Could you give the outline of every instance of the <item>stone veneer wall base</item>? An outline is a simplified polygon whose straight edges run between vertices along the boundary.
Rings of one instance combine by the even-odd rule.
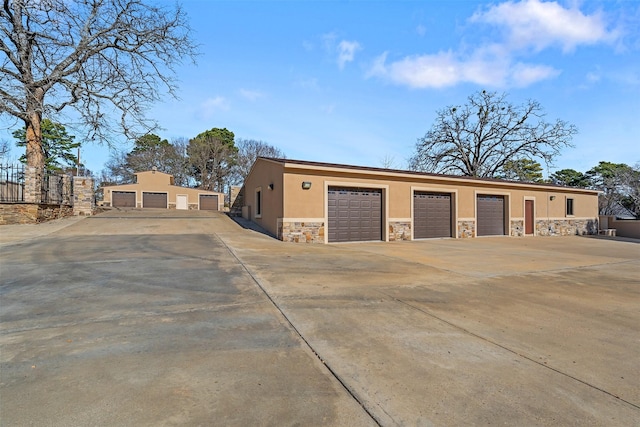
[[[523,237],[524,235],[524,220],[511,220],[510,231],[510,235],[513,237]]]
[[[458,223],[458,238],[471,238],[476,237],[475,222],[474,220],[459,220]]]
[[[278,233],[277,238],[285,242],[300,243],[324,243],[324,235],[325,229],[324,222],[284,222],[279,219],[278,222]]]
[[[536,220],[536,235],[545,236],[590,235],[596,235],[598,231],[598,218],[591,219],[542,220]],[[283,222],[279,219],[277,238],[285,242],[302,243],[324,243],[325,227],[324,222]],[[407,221],[389,222],[389,241],[404,241],[411,240],[411,223]],[[471,238],[476,237],[476,222],[472,220],[459,220],[457,238]],[[512,220],[510,226],[510,235],[514,237],[524,236],[524,220]]]
[[[407,221],[389,221],[389,241],[411,241],[411,222]]]
[[[580,235],[598,235],[598,218],[593,218],[591,219],[558,219],[552,220],[540,219],[536,220],[536,235],[541,236],[557,236]]]

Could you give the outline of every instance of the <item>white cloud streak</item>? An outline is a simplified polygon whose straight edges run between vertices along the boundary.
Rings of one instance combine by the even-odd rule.
[[[241,96],[250,101],[255,101],[265,96],[263,92],[252,90],[244,89],[240,89],[239,92]]]
[[[454,86],[463,83],[471,83],[488,87],[523,87],[558,75],[560,71],[548,66],[522,63],[518,62],[514,63],[509,60],[487,57],[480,55],[465,59],[461,58],[453,52],[442,52],[437,54],[408,57],[386,64],[387,53],[380,55],[375,61],[369,72],[368,76],[382,77],[395,83],[413,88],[442,88]]]
[[[356,52],[362,49],[360,43],[356,41],[342,40],[338,42],[338,35],[334,32],[322,35],[322,40],[325,50],[333,59],[334,57],[340,70],[344,69],[346,64],[354,61]]]
[[[338,57],[337,61],[340,69],[343,69],[347,62],[352,62],[354,59],[356,51],[360,50],[361,48],[360,44],[355,41],[350,41],[342,40],[338,45],[337,49],[338,51]]]
[[[214,115],[216,111],[229,110],[229,106],[225,98],[221,96],[217,96],[212,98],[208,98],[200,104],[200,108],[198,112],[199,118],[204,119],[210,119]]]

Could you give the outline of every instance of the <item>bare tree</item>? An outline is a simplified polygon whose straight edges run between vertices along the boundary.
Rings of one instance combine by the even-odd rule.
[[[640,163],[633,167],[622,163],[618,164],[610,162],[601,161],[598,165],[586,172],[592,187],[601,191],[599,198],[599,210],[601,215],[617,215],[622,211],[626,210],[638,218],[640,218]]]
[[[381,167],[385,169],[392,169],[397,168],[395,157],[389,154],[384,154],[386,155],[382,158],[380,160]]]
[[[237,139],[237,145],[238,151],[235,168],[232,181],[236,184],[240,184],[244,182],[257,158],[259,157],[280,158],[286,158],[285,154],[280,149],[265,142],[249,139]]]
[[[127,160],[127,153],[120,151],[113,151],[105,164],[105,168],[101,172],[100,179],[109,185],[118,184],[125,184],[134,183],[135,179],[134,171],[129,167]]]
[[[187,151],[188,140],[184,138],[175,139],[170,143],[153,134],[148,134],[135,141],[133,149],[129,152],[119,151],[113,151],[102,172],[101,178],[105,181],[119,184],[134,182],[135,173],[155,169],[159,171],[170,174],[174,177],[174,184],[180,186],[187,186],[193,183],[193,171],[187,157]]]
[[[4,160],[7,155],[9,154],[10,150],[9,142],[5,140],[1,140],[3,141],[0,141],[0,160]]]
[[[75,110],[90,139],[102,139],[114,130],[112,112],[120,116],[118,126],[127,136],[134,137],[138,131],[145,133],[156,127],[156,123],[146,118],[145,113],[152,103],[158,100],[163,89],[175,96],[175,68],[185,58],[195,58],[196,50],[186,16],[180,6],[170,8],[145,4],[144,0],[3,0],[0,19],[0,114],[12,116],[25,124],[27,164],[31,166],[43,166],[42,131],[40,125],[43,115],[54,120],[56,115],[67,109]]]
[[[436,121],[430,130],[416,143],[415,152],[409,162],[412,169],[422,171],[479,177],[497,177],[508,162],[524,158],[543,161],[550,166],[554,158],[566,147],[570,147],[572,138],[577,132],[577,127],[559,119],[554,123],[544,122],[544,110],[538,102],[531,100],[522,105],[514,105],[506,100],[507,95],[494,92],[481,91],[468,97],[468,102],[464,105],[449,106],[437,112]]]
[[[189,143],[188,138],[174,138],[171,143],[173,147],[173,156],[168,159],[168,170],[174,177],[175,184],[181,186],[190,186],[194,184],[193,172],[188,157],[187,150]]]

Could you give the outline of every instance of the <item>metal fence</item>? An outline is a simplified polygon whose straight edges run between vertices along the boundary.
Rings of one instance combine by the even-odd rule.
[[[0,201],[5,202],[24,202],[25,173],[23,165],[0,165]]]
[[[28,200],[25,189],[27,177],[27,167],[21,164],[15,165],[0,165],[0,202],[29,202],[51,204],[70,204],[72,195],[72,180],[70,175],[55,173],[45,169],[39,170],[29,175],[31,179],[35,180],[38,185],[37,189],[32,200]]]
[[[41,185],[41,195],[40,202],[48,204],[62,204],[64,199],[64,175],[54,174],[46,171],[42,174]]]

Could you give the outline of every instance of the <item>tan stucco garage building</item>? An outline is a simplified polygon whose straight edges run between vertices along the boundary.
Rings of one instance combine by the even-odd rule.
[[[283,159],[258,158],[246,180],[241,200],[243,215],[283,241],[325,243],[349,241],[391,241],[430,238],[460,238],[502,235],[512,236],[598,234],[598,191],[547,185],[453,176]]]
[[[192,188],[182,187],[174,185],[174,179],[172,175],[156,171],[145,171],[136,173],[136,183],[102,187],[104,191],[103,205],[108,206],[126,208],[153,208],[191,210],[223,210],[224,204],[224,194]]]

